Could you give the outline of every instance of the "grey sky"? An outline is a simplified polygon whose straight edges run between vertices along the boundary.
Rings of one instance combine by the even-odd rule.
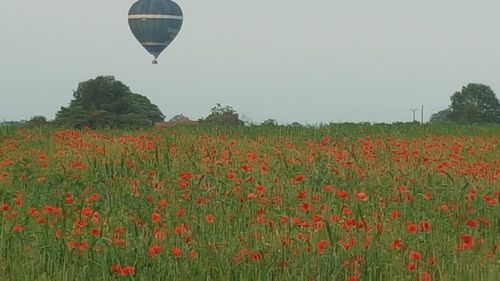
[[[60,106],[68,104],[78,83],[102,75],[113,75],[133,90],[150,98],[169,118],[178,113],[183,113],[192,118],[205,117],[216,102],[229,105],[257,122],[270,118],[283,122],[373,121],[377,122],[410,121],[412,107],[426,106],[426,117],[448,105],[450,95],[467,83],[480,82],[490,85],[499,97],[500,89],[500,0],[370,0],[360,1],[316,0],[308,1],[286,0],[251,0],[176,1],[184,10],[184,25],[178,37],[161,56],[159,66],[150,65],[152,59],[130,33],[127,22],[127,13],[134,0],[28,0],[3,3],[0,13],[0,32],[2,39],[0,50],[0,119],[15,120],[37,115],[53,118]]]

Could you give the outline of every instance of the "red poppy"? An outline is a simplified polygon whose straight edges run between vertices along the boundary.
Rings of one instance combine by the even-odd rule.
[[[114,233],[121,234],[125,233],[125,228],[123,226],[119,226],[115,228]]]
[[[416,269],[417,267],[416,263],[410,262],[407,264],[407,269],[410,271],[412,271]]]
[[[253,253],[252,251],[251,258],[254,261],[260,261],[263,257],[260,251],[254,251]]]
[[[20,192],[17,192],[16,195],[15,202],[18,207],[22,207],[23,199],[22,201],[22,196]]]
[[[317,250],[320,255],[324,254],[327,247],[329,243],[328,241],[323,239],[316,243]]]
[[[333,185],[325,185],[323,188],[324,191],[327,192],[332,192],[334,188]]]
[[[458,250],[461,251],[469,249],[473,247],[474,245],[474,238],[469,234],[462,234],[460,237],[460,243],[458,247]]]
[[[469,219],[469,221],[468,219],[466,223],[467,225],[468,226],[472,228],[474,228],[478,225],[477,224],[475,220]]]
[[[100,218],[100,216],[98,212],[94,212],[91,218],[90,217],[90,222],[95,225],[99,224]]]
[[[164,240],[166,237],[166,236],[165,232],[162,232],[160,228],[156,227],[153,232],[156,239],[160,241]]]
[[[297,199],[304,199],[307,195],[308,193],[305,191],[297,191],[296,196]]]
[[[155,201],[155,196],[151,194],[149,194],[146,198],[147,201],[151,203]]]
[[[433,264],[434,266],[435,261],[435,257],[433,256],[429,256],[427,262],[428,264],[432,266]]]
[[[358,192],[356,195],[356,197],[359,201],[363,201],[364,202],[368,201],[368,195],[367,197],[366,193],[362,192]]]
[[[232,180],[236,178],[236,174],[233,172],[231,171],[227,173],[226,176],[227,179]]]
[[[174,157],[176,156],[177,152],[177,147],[174,143],[170,148],[170,154]]]
[[[410,251],[409,256],[410,260],[416,261],[414,260],[420,260],[422,257],[421,253],[417,251]]]
[[[190,180],[192,177],[193,176],[192,173],[186,172],[182,172],[181,171],[180,176],[183,180]]]
[[[187,230],[184,224],[181,224],[175,228],[175,232],[179,235],[180,235],[186,232]]]
[[[333,222],[337,222],[341,219],[340,218],[339,216],[334,214],[335,215],[330,216],[330,221]]]
[[[167,207],[168,202],[167,201],[166,199],[160,199],[158,202],[158,207],[163,208]]]
[[[198,257],[198,253],[194,250],[192,250],[188,253],[188,257],[192,259],[194,259]]]
[[[283,223],[287,223],[289,219],[289,217],[285,215],[282,215],[280,218],[280,222]]]
[[[176,216],[179,217],[183,217],[185,214],[185,209],[181,207],[181,208],[178,209],[176,213]]]
[[[338,191],[337,189],[335,193],[336,195],[336,196],[342,199],[344,199],[348,197],[348,193],[347,191],[338,189]]]
[[[36,217],[40,215],[40,212],[35,208],[30,207],[29,209],[28,207],[28,212],[30,216],[32,216]],[[51,213],[52,211],[52,207],[50,206],[45,206],[44,210],[46,214],[47,213]],[[50,209],[49,210],[49,211],[46,210]]]
[[[348,281],[358,281],[359,279],[359,275],[351,275],[353,276],[349,276],[347,280]]]
[[[316,213],[314,213],[312,217],[312,220],[315,222],[319,222],[324,220],[324,218],[320,215]]]
[[[56,229],[55,233],[55,237],[58,239],[62,237],[62,230],[60,229]]]
[[[420,230],[424,232],[429,232],[431,230],[431,226],[430,221],[426,220],[425,220],[421,222],[420,221],[419,227],[420,225]]]
[[[161,247],[158,245],[153,245],[148,249],[147,255],[151,258],[155,256],[155,255],[160,253],[161,251]]]
[[[68,247],[72,249],[73,249],[77,248],[79,244],[77,243],[79,242],[73,241],[68,241],[67,244]]]
[[[114,273],[115,273],[119,274],[121,269],[121,266],[117,264],[112,264],[111,268],[111,272]]]
[[[432,274],[427,271],[425,271],[421,273],[419,277],[419,281],[432,281]]]
[[[13,232],[18,233],[23,231],[24,230],[23,226],[19,224],[15,224],[12,229]]]
[[[307,202],[304,202],[300,207],[303,211],[307,213],[311,211],[312,209],[311,205]]]
[[[241,171],[248,172],[252,169],[251,168],[250,166],[245,164],[246,165],[242,165],[240,168]]]
[[[350,209],[346,207],[345,206],[342,210],[342,215],[344,216],[348,216],[352,213]]]
[[[480,216],[479,221],[483,226],[490,227],[491,225],[491,221],[483,217],[481,217]]]
[[[8,203],[2,203],[4,204],[0,205],[0,210],[5,211],[9,211],[10,209],[10,207]]]
[[[485,195],[484,194],[483,199],[488,205],[492,206],[497,205],[499,201],[498,198],[492,197],[494,196],[487,195]]]
[[[391,248],[394,249],[401,249],[402,245],[401,239],[397,238],[399,239],[395,239],[391,244]]]
[[[173,255],[177,258],[181,257],[182,255],[182,250],[181,248],[176,246],[177,247],[173,247],[171,251]]]
[[[84,217],[89,217],[93,214],[93,210],[89,207],[84,207],[81,212],[81,216]]]
[[[294,182],[299,182],[303,181],[305,177],[303,176],[305,175],[300,174],[298,175],[296,175],[294,179],[296,181]]]
[[[418,229],[418,228],[417,224],[412,223],[408,223],[410,224],[407,224],[407,232],[412,233],[416,233]]]
[[[423,194],[423,195],[426,200],[432,200],[433,196],[433,193],[428,191]]]
[[[401,216],[401,212],[398,210],[395,210],[391,211],[391,218],[394,220],[400,217]]]
[[[87,202],[89,203],[93,203],[99,200],[100,198],[100,197],[99,193],[93,193],[92,195],[87,198]]]
[[[208,223],[214,223],[215,220],[215,216],[213,214],[209,213],[208,215],[207,213],[206,219]]]
[[[135,275],[135,267],[131,266],[125,266],[127,267],[122,267],[119,274],[123,276],[128,276]]]
[[[151,215],[151,221],[153,222],[157,222],[157,223],[161,221],[161,217],[159,213],[153,212]]]
[[[79,243],[79,249],[82,251],[87,250],[89,245],[88,243],[89,242],[85,240]]]

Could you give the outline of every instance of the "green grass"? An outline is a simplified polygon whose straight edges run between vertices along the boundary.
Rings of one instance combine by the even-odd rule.
[[[307,128],[273,127],[223,128],[217,127],[182,127],[163,130],[128,131],[81,131],[50,129],[17,129],[0,127],[0,203],[5,210],[0,211],[0,280],[345,280],[356,275],[361,280],[418,280],[423,271],[429,273],[433,280],[500,280],[500,216],[498,201],[500,197],[500,125],[430,125],[404,124],[398,125],[340,124]],[[430,231],[407,232],[407,224],[430,221]],[[422,255],[415,270],[407,270],[410,251],[418,251]],[[124,276],[112,272],[112,266],[134,266],[135,274]],[[459,251],[460,237],[469,233],[475,241],[470,248]],[[148,248],[153,245],[161,246],[161,253],[148,258]],[[397,237],[403,242],[400,249],[391,249],[390,245]],[[323,253],[318,252],[317,243],[323,239],[328,243]],[[172,255],[172,247],[181,247],[182,257]],[[367,202],[356,199],[359,191],[369,196]],[[349,192],[346,199],[339,198],[335,193],[341,190]],[[160,214],[162,222],[152,222],[152,212]],[[87,217],[81,214],[86,206],[95,212]],[[390,218],[394,209],[402,213],[398,219]],[[210,224],[206,219],[207,214],[213,214],[216,220]],[[86,246],[81,249],[71,249],[70,243]],[[468,219],[477,222],[475,229],[467,225]],[[96,192],[100,197],[92,202],[87,201]],[[48,213],[47,205],[61,210]],[[431,255],[436,259],[433,265],[426,262]],[[23,231],[12,231],[15,225],[21,226]],[[303,175],[305,180],[297,181],[296,175]],[[92,236],[92,229],[99,229],[99,234]],[[403,184],[408,191],[398,191]]]

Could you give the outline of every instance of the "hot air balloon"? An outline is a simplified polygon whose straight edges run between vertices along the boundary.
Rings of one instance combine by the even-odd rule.
[[[157,60],[159,56],[175,38],[179,32],[181,28],[183,20],[183,14],[181,8],[174,2],[170,0],[141,0],[132,5],[129,12],[128,19],[129,25],[132,32],[141,45],[154,57],[153,64],[157,64]]]

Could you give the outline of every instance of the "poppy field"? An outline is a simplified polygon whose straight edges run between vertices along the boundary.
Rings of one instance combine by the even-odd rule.
[[[390,125],[341,124],[314,128],[272,127],[224,128],[185,127],[138,131],[0,128],[0,280],[357,280],[500,280],[500,126],[418,125],[412,124]]]

